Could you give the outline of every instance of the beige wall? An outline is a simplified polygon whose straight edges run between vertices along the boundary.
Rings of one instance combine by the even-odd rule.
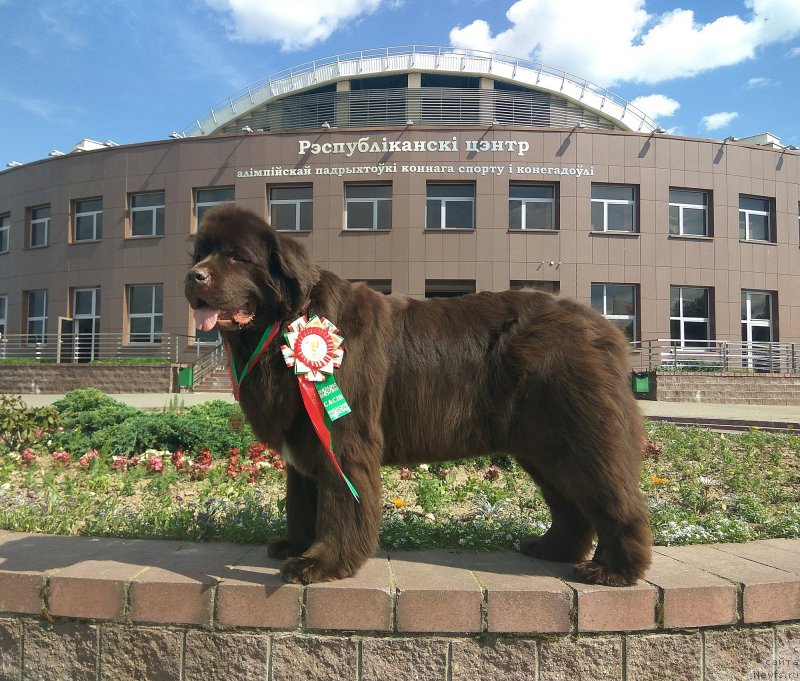
[[[173,140],[67,155],[0,173],[0,214],[11,214],[11,252],[0,256],[0,295],[8,295],[8,333],[23,331],[22,291],[44,288],[49,292],[48,327],[54,330],[57,316],[66,315],[70,288],[96,286],[102,289],[101,331],[120,332],[123,328],[125,286],[134,283],[164,283],[164,331],[189,333],[189,316],[182,290],[193,228],[193,188],[235,185],[236,202],[266,215],[267,185],[312,182],[314,195],[314,230],[297,235],[321,265],[347,278],[392,279],[394,293],[423,297],[426,279],[475,279],[478,290],[502,290],[513,280],[558,281],[562,292],[588,302],[591,282],[640,284],[640,327],[642,339],[669,337],[669,285],[714,287],[716,338],[740,339],[740,298],[743,287],[779,292],[778,339],[800,342],[800,250],[798,242],[798,202],[800,198],[800,157],[793,153],[713,141],[606,131],[491,128],[427,129],[411,127],[391,130],[337,130],[291,134],[270,133]],[[511,233],[508,229],[508,180],[537,180],[559,183],[560,229],[556,232]],[[477,182],[475,231],[424,231],[426,180]],[[393,229],[383,232],[344,232],[344,182],[377,180],[393,182]],[[640,230],[636,235],[602,234],[590,232],[590,201],[592,181],[638,185]],[[671,186],[713,191],[713,238],[681,238],[668,235],[668,191]],[[166,191],[166,235],[150,239],[125,239],[127,195],[148,190]],[[738,203],[741,192],[775,199],[777,244],[739,242]],[[458,139],[458,151],[371,151],[346,154],[298,154],[298,141],[355,143],[367,136],[370,142],[449,140]],[[68,244],[71,201],[96,196],[103,196],[103,238],[100,242]],[[50,246],[42,249],[22,249],[26,207],[51,204]],[[515,150],[467,152],[466,140],[526,141],[530,148],[521,156]],[[380,163],[397,165],[397,173],[336,176],[314,174],[317,168],[373,167]],[[516,173],[518,166],[575,167],[579,164],[594,175],[533,175]],[[311,176],[237,177],[237,170],[311,167]],[[443,174],[401,172],[403,164],[419,166],[452,165],[456,172]],[[500,177],[457,172],[462,166],[493,165],[504,168]]]

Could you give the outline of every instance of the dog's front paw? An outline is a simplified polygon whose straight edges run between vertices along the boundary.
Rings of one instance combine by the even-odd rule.
[[[292,557],[285,561],[281,569],[281,577],[285,582],[303,584],[332,581],[352,576],[355,571],[347,571],[339,567],[333,567],[325,564],[317,559],[300,556],[301,557]]]
[[[628,571],[622,570],[614,570],[593,560],[576,563],[573,566],[573,571],[578,581],[590,584],[595,584],[618,587],[631,586],[635,585],[637,581],[637,577]]]

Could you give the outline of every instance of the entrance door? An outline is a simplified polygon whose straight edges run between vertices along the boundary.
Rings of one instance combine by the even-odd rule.
[[[73,311],[75,346],[75,360],[79,362],[88,362],[99,357],[100,288],[90,288],[88,289],[74,289],[73,294]]]
[[[742,291],[741,307],[742,311],[742,340],[744,344],[745,366],[756,371],[773,371],[772,363],[773,319],[772,320],[773,301],[771,293],[759,291]]]

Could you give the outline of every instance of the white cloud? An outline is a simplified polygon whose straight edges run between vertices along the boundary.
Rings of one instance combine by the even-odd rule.
[[[800,47],[795,47],[790,49],[787,56],[791,57],[795,57],[800,56]]]
[[[699,24],[692,10],[675,9],[658,16],[647,13],[644,0],[516,0],[505,13],[512,27],[494,35],[488,22],[478,19],[463,27],[454,27],[450,33],[450,41],[457,47],[488,50],[518,56],[526,56],[582,76],[603,85],[621,81],[656,83],[679,77],[692,76],[711,69],[734,64],[754,57],[757,49],[773,42],[788,40],[800,35],[800,3],[795,0],[745,0],[745,8],[753,13],[744,19],[737,15],[719,17],[707,24]]]
[[[377,9],[383,0],[296,0],[283,2],[258,0],[206,0],[208,5],[229,15],[229,28],[231,37],[242,42],[253,43],[278,42],[284,51],[300,50],[327,39],[332,33],[346,23]]]
[[[738,117],[738,112],[719,112],[702,117],[701,121],[701,125],[707,132],[727,127],[732,121]]]
[[[773,79],[765,77],[755,77],[749,79],[746,84],[746,88],[770,87],[777,86],[779,83]]]
[[[638,108],[652,118],[656,119],[669,117],[675,114],[681,104],[673,99],[661,94],[650,94],[652,95],[641,96],[632,100],[631,104]]]

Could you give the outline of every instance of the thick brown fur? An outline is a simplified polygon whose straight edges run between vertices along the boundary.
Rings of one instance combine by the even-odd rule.
[[[287,537],[269,543],[269,554],[286,559],[281,574],[285,581],[307,583],[339,579],[355,574],[377,547],[381,510],[380,467],[384,464],[404,465],[482,455],[511,454],[537,482],[552,512],[552,526],[543,536],[522,538],[521,552],[543,559],[574,562],[575,577],[584,582],[619,586],[634,584],[650,563],[651,538],[646,507],[638,487],[643,420],[629,385],[628,346],[620,332],[599,314],[570,299],[532,291],[489,293],[423,301],[383,295],[318,268],[300,243],[273,230],[255,214],[230,205],[209,211],[200,228],[185,291],[190,304],[229,310],[248,305],[257,312],[251,325],[222,329],[240,367],[250,356],[266,326],[277,321],[282,328],[309,310],[334,322],[344,335],[345,359],[335,375],[353,412],[333,423],[333,439],[339,463],[360,494],[360,504],[354,500],[324,452],[304,410],[294,374],[285,364],[276,339],[241,385],[240,404],[256,435],[287,459]],[[595,536],[599,540],[592,559],[587,559]]]

